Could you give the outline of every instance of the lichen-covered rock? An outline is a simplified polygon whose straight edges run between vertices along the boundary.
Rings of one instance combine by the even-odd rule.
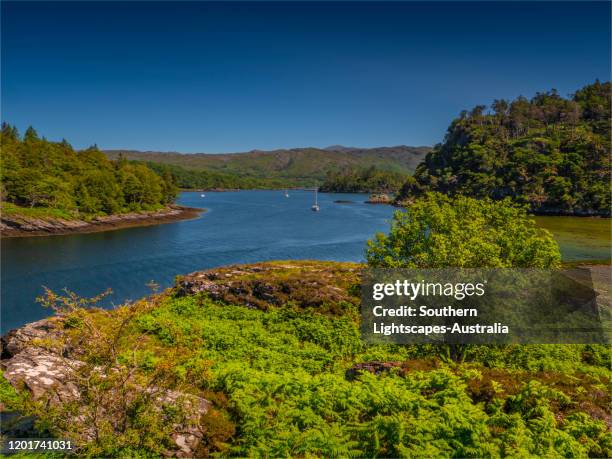
[[[180,296],[204,293],[212,299],[230,304],[239,304],[263,310],[290,303],[301,309],[315,308],[320,311],[340,314],[344,312],[339,305],[350,304],[356,307],[359,303],[359,294],[358,287],[362,265],[354,263],[335,263],[304,261],[296,262],[270,262],[251,265],[238,265],[196,272],[177,278],[175,292]]]
[[[5,335],[0,338],[1,354],[1,359],[6,359],[14,356],[23,350],[28,348],[35,340],[46,340],[58,338],[60,333],[59,329],[60,321],[58,317],[52,317],[27,324],[20,328],[11,330]]]
[[[51,401],[58,403],[68,402],[78,397],[79,393],[77,387],[69,380],[69,376],[73,369],[80,367],[82,363],[74,360],[63,358],[37,347],[27,347],[22,349],[10,359],[2,360],[0,364],[5,378],[15,388],[25,388],[30,392],[34,400],[49,396]]]
[[[56,340],[62,336],[61,318],[55,317],[28,324],[21,328],[13,330],[1,338],[2,348],[2,359],[0,365],[4,378],[16,389],[20,391],[27,390],[32,400],[43,400],[51,404],[62,404],[79,400],[82,396],[74,376],[86,363],[53,351],[42,345]],[[152,394],[156,409],[161,410],[165,406],[176,406],[180,401],[189,413],[188,422],[184,425],[174,425],[175,431],[170,435],[177,447],[165,452],[168,457],[193,457],[204,435],[200,420],[211,408],[211,402],[199,396],[153,386],[146,389]],[[93,439],[93,430],[90,432],[85,428],[85,439]],[[83,422],[76,418],[73,422]]]
[[[384,193],[380,193],[376,194],[372,194],[366,202],[366,203],[371,204],[390,204],[393,202],[393,198],[389,195]]]

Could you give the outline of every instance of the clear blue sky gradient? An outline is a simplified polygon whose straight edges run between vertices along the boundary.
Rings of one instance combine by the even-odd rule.
[[[441,141],[451,119],[464,109],[499,98],[512,98],[554,88],[566,95],[596,79],[610,79],[610,2],[533,2],[330,3],[76,2],[2,2],[2,118],[23,130],[30,124],[49,139],[67,138],[78,149],[96,143],[101,147],[190,152],[226,152],[337,144],[366,147],[397,144],[430,145]]]

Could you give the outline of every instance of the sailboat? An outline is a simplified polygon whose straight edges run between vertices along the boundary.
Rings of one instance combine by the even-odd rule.
[[[288,190],[286,189],[285,188],[284,195],[287,199],[289,196]]]
[[[312,205],[311,210],[315,212],[321,211],[320,210],[320,208],[318,204],[318,194],[317,196],[318,191],[318,187],[315,187],[314,191],[315,193],[315,203]]]

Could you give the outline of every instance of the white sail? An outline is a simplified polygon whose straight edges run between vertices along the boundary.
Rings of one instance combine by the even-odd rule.
[[[315,202],[311,208],[312,211],[318,212],[320,209],[319,205],[318,204],[318,187],[315,187],[314,191],[315,193]]]

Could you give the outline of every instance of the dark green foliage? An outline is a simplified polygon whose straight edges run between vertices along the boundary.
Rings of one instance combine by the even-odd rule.
[[[22,140],[14,127],[4,123],[0,136],[2,168],[0,179],[2,183],[2,200],[23,207],[57,209],[76,216],[119,213],[129,211],[152,210],[172,202],[176,198],[177,189],[170,174],[157,174],[143,164],[131,164],[121,158],[116,161],[111,161],[95,147],[76,152],[66,141],[52,142],[39,138],[35,130],[29,127]]]
[[[427,191],[438,191],[449,194],[462,194],[478,197],[490,197],[496,200],[508,197],[529,205],[532,211],[541,213],[610,215],[610,82],[602,83],[598,81],[576,92],[572,98],[563,98],[555,91],[539,93],[530,100],[520,97],[513,101],[495,100],[491,112],[485,112],[486,107],[478,106],[469,112],[465,111],[451,123],[443,143],[435,147],[400,191],[399,201],[410,200]]]
[[[204,170],[188,169],[178,165],[149,162],[144,163],[151,169],[163,176],[171,176],[173,181],[182,189],[197,189],[208,190],[221,189],[225,190],[234,189],[276,189],[288,187],[292,185],[291,180],[279,179],[257,178],[245,176],[218,172],[211,170]],[[133,164],[142,164],[138,161],[132,161]]]
[[[320,189],[323,192],[372,192],[393,193],[398,191],[407,178],[407,174],[378,169],[374,166],[367,168],[351,168],[340,171],[332,171],[327,174],[325,181]]]

